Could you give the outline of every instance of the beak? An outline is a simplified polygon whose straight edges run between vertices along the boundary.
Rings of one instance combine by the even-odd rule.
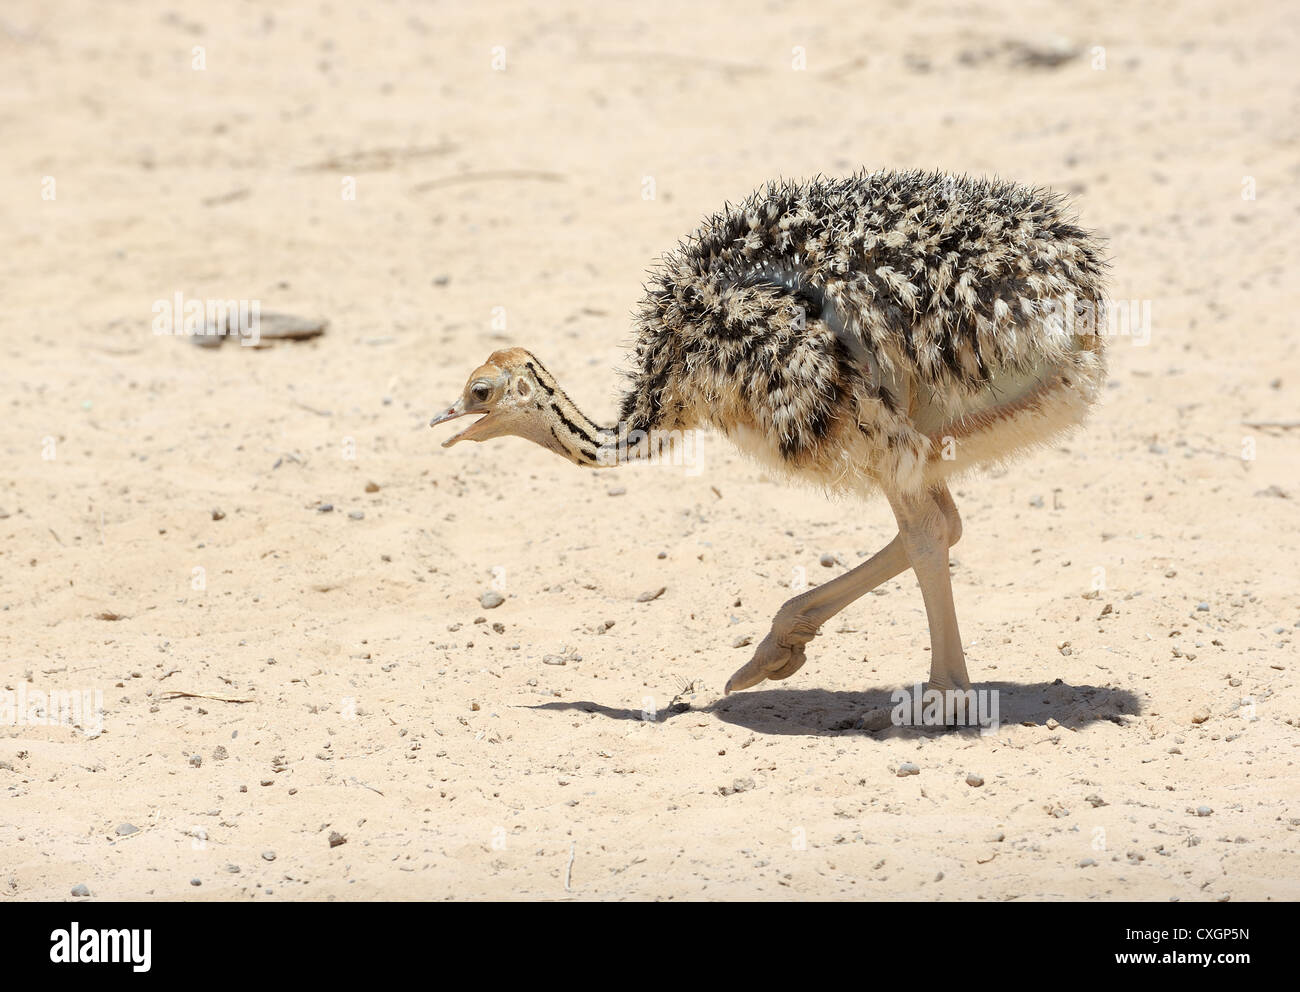
[[[464,416],[490,412],[484,407],[476,407],[464,408],[462,399],[431,419],[429,426],[435,427],[441,424]],[[473,439],[471,432],[488,418],[484,417],[442,443],[442,447],[449,447],[461,440],[468,439]]]

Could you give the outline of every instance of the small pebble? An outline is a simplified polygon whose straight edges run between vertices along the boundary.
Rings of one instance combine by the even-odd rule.
[[[653,601],[662,596],[666,591],[666,587],[660,587],[656,590],[653,590],[642,593],[636,597],[636,601],[642,603]]]
[[[1208,602],[1201,602],[1196,606],[1197,611],[1204,612],[1208,612],[1210,608]]]
[[[1205,707],[1200,707],[1191,715],[1191,722],[1194,724],[1202,724],[1209,720],[1211,716],[1210,711]]]
[[[215,521],[219,521],[225,518],[226,514],[221,510],[215,507],[211,512],[211,518]]]
[[[197,878],[192,878],[189,883],[193,886],[201,886],[201,879]]]
[[[189,764],[194,767],[200,767],[202,763],[202,759],[201,755],[196,754],[189,757]]]
[[[757,786],[753,778],[747,778],[745,779],[734,779],[731,786],[724,786],[719,789],[720,793],[725,796],[752,790]]]
[[[626,494],[627,490],[625,486],[616,486],[607,491],[609,496],[614,497]]]
[[[129,822],[125,822],[118,825],[115,831],[118,836],[128,836],[138,832],[138,828]]]
[[[358,520],[364,519],[364,511],[360,510],[353,510],[348,513],[349,519]]]
[[[904,762],[898,766],[896,773],[897,777],[902,777],[919,774],[920,770],[919,766],[910,762]]]
[[[564,666],[567,664],[567,660],[564,656],[552,654],[543,657],[542,662],[547,665],[558,666]]]
[[[1078,862],[1078,867],[1083,868],[1096,866],[1097,862],[1091,858],[1085,858]]]
[[[273,862],[276,858],[276,853],[270,849],[261,853],[262,859],[269,862]]]
[[[85,884],[79,884],[71,889],[71,895],[75,897],[88,897],[92,894]]]
[[[374,493],[380,491],[380,486],[373,482],[367,482],[365,488],[365,492],[370,493]]]
[[[329,846],[332,848],[339,846],[346,843],[346,838],[341,834],[336,831],[332,831],[329,836]]]
[[[486,609],[493,609],[499,607],[505,601],[505,597],[499,592],[495,590],[488,590],[481,595],[480,600],[481,606]]]
[[[228,756],[228,751],[224,746],[218,745],[213,752],[213,758],[216,760],[225,760]]]
[[[333,504],[325,503],[318,506],[317,509],[319,513],[328,513],[333,512],[334,508]]]
[[[1205,805],[1197,806],[1196,813],[1197,817],[1206,817],[1211,815],[1213,811],[1211,807]]]
[[[830,553],[822,553],[819,558],[819,563],[824,567],[833,567],[835,564],[835,556]]]
[[[972,787],[979,787],[984,784],[984,780],[979,774],[971,773],[967,775],[965,782]]]

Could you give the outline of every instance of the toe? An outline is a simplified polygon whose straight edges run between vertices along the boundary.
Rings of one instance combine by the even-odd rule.
[[[789,660],[778,669],[769,673],[766,677],[771,680],[782,680],[791,676],[804,665],[806,658],[803,645],[797,645],[789,652],[790,656]]]
[[[790,646],[782,643],[770,633],[759,645],[750,661],[729,679],[724,689],[724,694],[751,687],[767,679],[781,680],[788,677],[802,667],[806,660],[803,643]]]
[[[751,687],[772,676],[772,673],[784,669],[790,661],[791,653],[789,649],[772,642],[770,638],[765,638],[747,664],[733,674],[724,688],[724,694]]]

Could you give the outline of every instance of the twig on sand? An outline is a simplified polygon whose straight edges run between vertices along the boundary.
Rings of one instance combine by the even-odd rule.
[[[572,842],[570,856],[566,868],[564,885],[565,891],[570,891],[571,873],[576,854],[576,842]]]
[[[355,784],[363,787],[382,796],[386,795],[383,792],[361,781],[354,776],[351,776],[350,781]]]
[[[664,51],[608,51],[584,53],[576,57],[577,62],[594,63],[613,63],[627,65],[660,63],[686,69],[719,71],[728,75],[762,74],[766,69],[759,65],[731,62],[694,53],[679,53]]]
[[[322,172],[329,171],[358,172],[391,170],[401,164],[416,159],[449,154],[457,150],[456,144],[444,141],[437,145],[425,146],[390,147],[367,149],[348,154],[336,155],[321,161],[297,167],[296,172]]]
[[[1242,425],[1254,428],[1272,428],[1287,429],[1300,428],[1300,420],[1250,421],[1242,420]]]
[[[332,411],[318,409],[295,399],[291,401],[293,405],[313,414],[324,417],[332,417]]]
[[[495,170],[491,171],[471,172],[442,177],[418,184],[413,188],[417,193],[442,187],[467,183],[501,180],[530,180],[550,182],[562,182],[566,180],[565,176],[559,173],[536,170]]]
[[[180,697],[199,698],[232,703],[244,703],[256,701],[251,697],[247,698],[236,697],[213,693],[194,692],[181,690],[168,690],[161,695],[165,698],[176,698]]]

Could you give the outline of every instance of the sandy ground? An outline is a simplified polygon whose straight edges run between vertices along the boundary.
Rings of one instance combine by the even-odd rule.
[[[737,4],[727,14],[676,1],[597,12],[554,4],[298,4],[266,14],[248,4],[9,3],[0,22],[1,315],[0,689],[103,694],[103,734],[11,716],[0,728],[0,896],[64,900],[80,884],[96,899],[1296,899],[1300,894],[1299,430],[1245,425],[1297,418],[1297,19],[1292,5],[1048,3]],[[1083,222],[1110,237],[1116,299],[1150,301],[1150,341],[1115,340],[1110,388],[1087,432],[1005,470],[957,486],[965,527],[952,572],[973,678],[1001,691],[998,733],[862,732],[856,720],[928,671],[927,629],[916,583],[906,574],[830,622],[795,678],[722,699],[720,690],[802,574],[824,582],[823,554],[851,566],[894,535],[885,502],[836,502],[779,484],[714,438],[702,467],[582,471],[519,439],[443,450],[426,420],[494,348],[518,343],[536,352],[593,416],[608,419],[644,269],[709,212],[771,177],[848,172],[862,166],[994,173],[1075,193]],[[153,306],[179,293],[329,319],[329,333],[315,342],[207,351],[153,332]],[[479,605],[495,582],[505,603]]]

